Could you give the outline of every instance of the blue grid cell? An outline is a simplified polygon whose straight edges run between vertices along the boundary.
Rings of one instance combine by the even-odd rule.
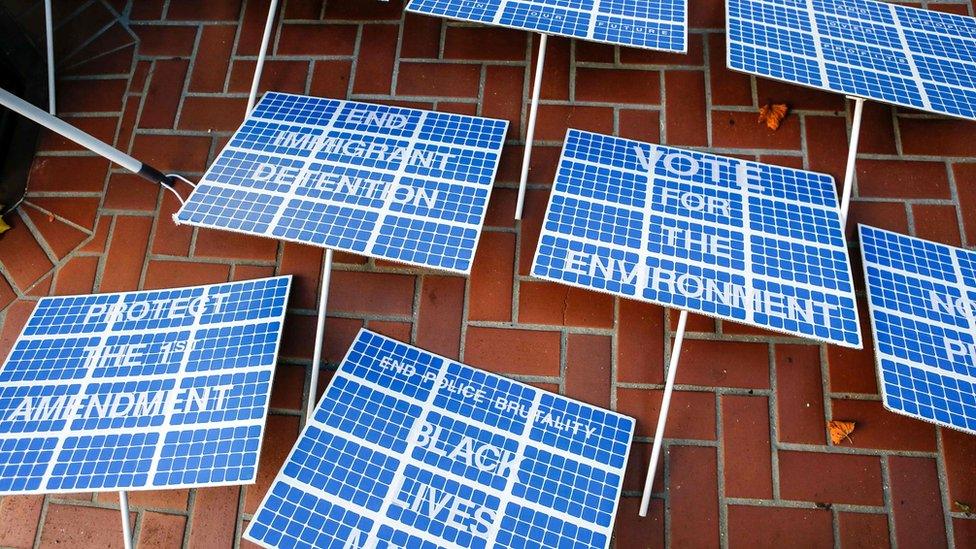
[[[173,425],[258,420],[263,418],[267,410],[272,374],[268,368],[257,371],[246,371],[199,377],[187,377],[182,381],[170,420]]]
[[[537,441],[548,447],[560,449],[575,455],[579,455],[612,467],[623,467],[627,448],[634,425],[633,419],[608,412],[570,400],[557,397],[549,393],[543,393],[538,409],[530,430],[530,440]]]
[[[133,381],[98,382],[88,384],[73,415],[77,418],[69,425],[72,431],[89,430],[109,430],[156,427],[161,426],[165,420],[167,397],[175,384],[173,379],[157,379]]]
[[[479,234],[476,228],[411,218],[389,215],[382,226],[374,244],[371,249],[373,254],[393,260],[410,263],[421,264],[448,270],[469,272],[473,260],[475,244]]]
[[[539,511],[512,503],[508,503],[501,524],[501,528],[496,539],[495,548],[521,549],[527,547],[557,547],[561,549],[580,549],[596,547],[605,547],[609,541],[607,535],[579,525],[556,518]]]
[[[513,495],[580,519],[587,523],[611,527],[617,500],[617,489],[621,481],[620,476],[536,447],[527,447],[519,471],[519,482],[514,486]]]
[[[437,180],[402,177],[400,190],[394,194],[395,199],[390,206],[390,211],[474,226],[481,224],[488,201],[489,189],[485,187],[447,183]]]
[[[241,368],[249,368],[274,365],[278,341],[282,326],[278,321],[259,324],[246,324],[199,330],[195,335],[186,368],[186,372],[202,372]],[[177,358],[183,354],[172,353]]]
[[[37,304],[23,331],[24,336],[48,335],[53,334],[64,335],[92,333],[105,330],[108,324],[118,317],[108,313],[119,310],[117,304],[120,299],[119,294],[107,294],[97,295],[42,298]]]
[[[627,247],[640,247],[642,239],[644,217],[639,211],[588,201],[583,201],[560,195],[553,195],[549,214],[546,221],[547,229],[572,237],[581,238]]]
[[[515,435],[521,434],[526,423],[529,409],[537,391],[528,387],[482,371],[449,361],[446,373],[433,402],[436,407],[441,408],[465,418],[469,418],[498,431]],[[470,398],[466,394],[476,395]]]
[[[285,200],[281,196],[277,196],[211,185],[199,185],[192,197],[176,215],[176,221],[212,227],[217,226],[234,231],[261,233],[267,230],[275,214]]]
[[[75,490],[79,491],[124,488],[145,485],[159,437],[158,433],[141,433],[72,436],[66,437],[53,465],[46,488],[50,490],[62,491]]]
[[[258,425],[208,428],[170,432],[166,434],[155,476],[155,484],[176,486],[215,483],[246,483],[255,479],[262,426]]]
[[[886,359],[880,359],[879,365],[884,403],[887,408],[904,414],[939,423],[968,432],[976,432],[976,386],[972,382],[948,375],[942,375]]]
[[[57,438],[21,438],[0,440],[0,493],[35,491],[39,490],[44,476],[52,460],[57,442]]]
[[[848,265],[847,256],[842,250],[825,248],[794,242],[789,242],[762,236],[752,235],[751,242],[753,273],[762,276],[787,281],[791,281],[844,292],[853,292]]]
[[[354,342],[345,361],[351,374],[418,401],[423,402],[427,400],[443,360],[402,343],[393,341],[378,335],[366,332]]]
[[[315,413],[315,420],[341,432],[390,450],[399,454],[406,451],[409,433],[421,410],[419,406],[360,384],[341,376],[335,378],[328,388],[325,399]]]
[[[104,348],[100,345],[102,337],[84,337],[80,338],[45,339],[23,339],[16,342],[0,375],[0,381],[35,381],[80,379],[84,377],[99,364],[98,359]]]
[[[839,212],[834,210],[755,197],[749,197],[750,216],[749,225],[752,230],[774,236],[786,237],[803,241],[815,245],[843,248],[845,244]]]
[[[380,216],[373,211],[297,199],[291,201],[285,208],[278,224],[273,231],[274,236],[294,241],[305,242],[363,253]]]
[[[309,157],[310,153],[323,145],[324,130],[311,129],[301,126],[272,122],[260,119],[248,118],[233,136],[229,142],[230,147],[245,149],[250,152],[238,151],[239,155],[235,156],[226,155],[229,160],[222,162],[227,169],[231,169],[236,165],[230,159],[251,158],[259,157],[266,158],[272,158],[269,154],[262,155],[257,153],[271,153],[275,155],[286,155],[294,157]],[[247,173],[239,173],[239,177],[244,177]],[[291,160],[300,162],[300,158]]]
[[[342,105],[342,101],[274,92],[267,92],[255,107],[250,117],[277,121],[313,125],[327,125]]]
[[[282,316],[287,303],[287,296],[290,283],[290,277],[274,277],[219,285],[208,292],[205,300],[194,310],[200,313],[200,325],[206,325],[215,323],[247,321],[266,318],[273,318]]]
[[[404,137],[409,136],[416,132],[419,122],[422,117],[422,111],[394,106],[363,103],[345,102],[342,107],[340,114],[333,122],[333,127],[359,133],[365,132],[396,137]]]
[[[366,543],[366,534],[372,529],[373,521],[342,506],[314,496],[283,482],[275,482],[271,487],[269,496],[250,524],[246,534],[252,539],[268,546],[309,549],[318,548],[338,548],[350,543]]]
[[[534,276],[555,280],[571,284],[624,295],[636,295],[638,286],[644,273],[638,250],[631,252],[584,242],[566,237],[545,234],[541,236],[532,270]]]
[[[519,446],[515,439],[439,413],[431,410],[416,436],[412,457],[418,461],[465,478],[482,486],[489,486],[496,490],[504,491],[513,472],[519,465],[517,454]]]
[[[738,271],[746,270],[743,233],[719,227],[654,215],[651,215],[647,248],[649,252],[665,255],[676,259],[705,264],[716,267]]]
[[[65,428],[68,418],[74,414],[68,410],[74,409],[73,402],[79,402],[81,398],[79,394],[82,386],[76,383],[65,384],[0,385],[0,417],[5,418],[0,424],[0,433],[27,433],[60,431]]]

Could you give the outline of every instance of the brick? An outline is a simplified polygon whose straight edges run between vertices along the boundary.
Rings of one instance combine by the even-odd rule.
[[[954,205],[921,204],[912,204],[912,214],[915,226],[915,236],[942,243],[961,247],[961,238],[956,208]]]
[[[688,39],[687,53],[670,52],[640,48],[620,48],[620,62],[626,64],[656,65],[683,66],[701,66],[703,62],[703,40],[701,36],[696,34],[689,34]]]
[[[151,249],[154,254],[177,256],[188,256],[194,228],[188,225],[177,225],[173,220],[173,216],[178,210],[180,205],[171,193],[165,192],[163,197],[156,223]]]
[[[844,118],[823,116],[813,116],[807,115],[804,119],[805,123],[807,148],[810,170],[829,174],[834,178],[839,194],[843,183],[848,151],[847,126]]]
[[[257,477],[254,484],[247,486],[244,491],[244,513],[254,514],[285,461],[291,449],[297,440],[300,428],[300,418],[293,416],[270,415],[268,418],[258,466]]]
[[[558,376],[560,371],[560,333],[556,332],[487,328],[470,326],[466,332],[464,362],[470,365],[498,373],[505,373],[523,375],[539,375]]]
[[[150,182],[134,174],[128,173],[114,173],[110,175],[103,207],[107,209],[150,212],[156,210],[158,195],[161,190],[159,185]]]
[[[660,73],[656,71],[631,70],[578,67],[575,72],[575,101],[584,101],[606,103],[613,103],[660,104],[661,98]],[[610,81],[614,81],[613,87],[606,84]]]
[[[789,500],[798,500],[819,503],[839,503],[880,506],[884,504],[881,467],[878,457],[841,454],[834,454],[811,452],[795,452],[780,450],[778,454],[781,498]]]
[[[53,275],[49,273],[36,282],[27,290],[25,295],[32,297],[45,297],[49,295],[53,280]]]
[[[196,57],[194,69],[190,79],[189,90],[193,92],[218,92],[223,91],[233,49],[236,26],[232,25],[207,25],[202,27],[202,33],[200,39],[199,51],[207,53]]]
[[[851,439],[843,441],[843,445],[852,445],[859,448],[872,448],[890,450],[935,451],[935,427],[931,424],[885,410],[879,401],[848,400],[833,399],[832,404],[832,418],[836,420],[853,421],[857,424]]]
[[[688,9],[688,18],[690,27],[696,29],[725,29],[725,13],[723,7],[723,2],[713,1],[706,2],[694,2],[689,4]]]
[[[196,39],[197,27],[191,26],[178,26],[170,25],[164,26],[142,25],[132,25],[131,28],[139,40],[139,56],[144,57],[187,57],[191,55]]]
[[[570,334],[568,337],[565,376],[566,396],[604,408],[610,408],[612,372],[612,341],[610,337],[584,334]]]
[[[140,279],[148,245],[150,231],[153,219],[146,217],[118,216],[114,225],[111,241],[105,263],[104,272],[111,274],[102,280],[99,290],[105,292],[127,291],[137,289]]]
[[[435,17],[410,13],[404,13],[404,19],[400,55],[402,59],[419,58],[437,58],[439,53],[442,19]]]
[[[484,222],[485,227],[513,228],[515,225],[514,215],[517,201],[517,190],[506,188],[495,188],[492,192],[491,199],[489,203]]]
[[[396,91],[398,95],[465,97],[477,97],[479,93],[480,77],[481,72],[480,66],[472,64],[448,64],[401,62],[396,85]]]
[[[4,277],[0,276],[0,312],[4,309],[17,298],[17,296],[10,284]]]
[[[7,216],[5,220],[11,228],[0,239],[0,261],[14,285],[22,291],[26,290],[51,270],[54,266],[29,229],[17,214]]]
[[[667,141],[669,145],[708,146],[708,122],[706,106],[704,74],[698,71],[669,71],[665,72],[666,122]]]
[[[857,172],[857,196],[866,197],[923,199],[950,199],[951,195],[945,163],[938,162],[913,162],[900,159],[896,161],[867,159],[859,159],[856,164]]]
[[[890,546],[887,515],[849,512],[839,512],[838,517],[840,543],[842,547],[864,547],[881,548]]]
[[[893,107],[878,102],[866,101],[863,108],[861,129],[859,138],[858,151],[862,154],[897,154],[896,138],[894,128],[894,120],[892,114]],[[854,104],[850,101],[847,110],[852,113]]]
[[[321,248],[284,241],[279,268],[279,274],[293,274],[293,279],[290,294],[289,306],[310,309],[317,309],[318,294],[322,272],[322,264],[324,252]]]
[[[832,523],[830,511],[819,509],[804,509],[761,506],[730,505],[728,509],[728,538],[730,547],[755,547],[768,548],[792,546],[802,539],[802,545],[810,547],[828,547],[833,545]]]
[[[657,143],[661,142],[661,116],[659,111],[645,110],[636,110],[618,109],[618,136],[653,143]]]
[[[109,166],[109,162],[101,157],[77,156],[70,157],[37,157],[32,165],[29,181],[30,192],[101,192],[105,183],[105,179]]]
[[[288,359],[311,359],[313,355],[316,325],[316,317],[314,313],[307,314],[287,314],[285,322],[287,329],[283,331],[280,352],[280,357]],[[327,319],[325,330],[327,335],[323,349],[328,348],[329,341],[332,336],[331,324],[334,320],[339,323],[339,319]],[[344,348],[338,355],[340,359],[344,355]],[[361,321],[357,321],[356,331],[361,325]]]
[[[610,328],[613,323],[614,298],[609,295],[549,282],[524,281],[519,284],[519,322],[530,324],[541,324],[571,326],[599,327]]]
[[[388,25],[363,25],[359,54],[356,63],[356,76],[353,89],[354,93],[366,93],[389,94],[392,90],[392,80],[395,68],[398,33],[397,27]]]
[[[712,114],[713,129],[712,140],[713,147],[730,148],[785,149],[798,149],[800,145],[800,131],[799,116],[787,116],[777,131],[770,130],[764,125],[757,124],[757,115],[753,112],[729,111],[714,110]]]
[[[185,98],[178,125],[180,129],[212,132],[216,131],[227,132],[236,130],[241,124],[246,112],[247,100],[243,98],[202,96],[194,96]]]
[[[652,451],[652,441],[642,442],[634,440],[631,447],[626,467],[623,485],[623,491],[638,491],[642,492],[647,474],[647,469]],[[664,479],[663,452],[655,474],[652,490],[654,495],[663,494],[664,490],[663,477]]]
[[[99,508],[59,504],[49,504],[47,510],[40,540],[41,547],[50,547],[59,545],[67,547],[88,547],[119,548],[123,547],[122,529],[120,512],[116,509]],[[130,525],[135,525],[136,513],[130,513]]]
[[[13,343],[19,335],[27,321],[37,302],[33,301],[16,300],[7,307],[3,321],[3,327],[0,333],[0,360],[5,360],[7,355],[13,346]]]
[[[670,520],[668,527],[668,539],[672,547],[694,547],[699,548],[720,546],[718,499],[717,463],[716,449],[707,447],[671,446],[668,458],[670,481],[668,489]]]
[[[299,410],[303,409],[303,397],[305,390],[306,367],[302,366],[280,363],[276,366],[269,407],[276,409]]]
[[[927,119],[899,117],[898,121],[903,152],[907,155],[920,155],[958,157],[971,157],[976,156],[976,140],[972,139],[973,124],[969,121],[945,118]]]
[[[765,344],[723,341],[694,340],[684,342],[677,378],[677,384],[753,388],[769,388],[769,369],[768,348]]]
[[[726,44],[724,39],[725,35],[713,35],[708,35],[708,45],[710,62],[709,71],[712,104],[718,106],[752,106],[753,102],[751,79],[748,75],[728,69],[724,61],[727,56]]]
[[[161,20],[163,13],[163,9],[165,0],[145,0],[141,2],[133,4],[130,16],[132,20]]]
[[[531,35],[519,30],[497,27],[484,26],[470,27],[456,27],[452,26],[447,28],[444,39],[444,58],[460,60],[484,60],[523,61],[526,56],[526,37]]]
[[[62,117],[64,121],[106,143],[112,143],[119,121],[115,116],[102,116],[86,117],[74,116],[72,117]],[[38,137],[37,146],[38,151],[52,152],[73,151],[83,151],[87,149],[57,133],[41,127]]]
[[[623,497],[620,501],[614,526],[614,547],[621,548],[665,548],[664,529],[664,504],[662,500],[655,499],[651,501],[646,517],[640,517],[638,513],[640,506],[640,498],[628,497]]]
[[[482,115],[486,117],[505,119],[510,122],[507,135],[508,139],[519,139],[521,130],[522,94],[524,82],[524,71],[521,67],[501,66],[486,66],[485,71],[485,79],[482,106]]]
[[[208,229],[199,229],[194,252],[195,256],[204,257],[261,261],[272,261],[276,259],[278,244],[276,240],[268,238],[227,231]]]
[[[135,136],[132,155],[164,172],[201,172],[205,170],[210,149],[211,141],[209,137],[203,137],[176,135],[161,135],[139,134]]]
[[[127,151],[131,149],[133,133],[137,124],[141,102],[139,96],[131,96],[126,99],[123,111],[122,119],[119,125],[118,136],[114,142],[117,148]]]
[[[970,518],[966,519],[958,518],[954,518],[952,522],[954,534],[955,547],[971,547],[976,546],[976,520]]]
[[[371,20],[399,21],[402,15],[402,9],[400,4],[387,2],[375,4],[363,4],[339,2],[340,3],[326,3],[324,10],[325,19],[354,20],[358,19]]]
[[[212,21],[219,20],[237,20],[240,13],[241,0],[226,0],[219,2],[184,3],[180,2],[170,4],[166,18],[172,20]]]
[[[138,542],[139,547],[146,549],[153,548],[168,548],[182,546],[186,524],[186,518],[182,516],[148,512],[143,515]]]
[[[168,490],[133,490],[128,493],[129,507],[161,510],[186,511],[188,505],[190,490],[184,489]],[[97,501],[115,505],[119,504],[118,492],[104,492],[96,494]]]
[[[857,227],[860,223],[905,234],[909,233],[907,215],[904,202],[863,202],[852,200],[846,225],[846,234],[848,242],[857,242]]]
[[[544,67],[544,76],[540,92],[540,100],[555,100],[566,101],[570,100],[571,85],[570,74],[572,64],[570,54],[571,40],[563,37],[550,36],[547,41],[546,56]],[[538,54],[539,40],[533,33],[532,40],[532,52],[529,65],[528,83],[533,83]]]
[[[33,547],[36,532],[45,496],[5,496],[0,499],[0,546],[27,549]]]
[[[278,60],[272,59],[266,61],[261,77],[259,88],[259,97],[267,91],[276,91],[301,94],[305,92],[309,69],[309,61]],[[231,92],[248,93],[252,85],[256,61],[244,60],[234,61],[228,87]]]
[[[99,258],[88,256],[76,256],[60,265],[56,277],[54,294],[59,295],[71,295],[92,293],[98,264]]]
[[[777,433],[779,441],[784,442],[808,444],[825,444],[825,420],[819,346],[805,345],[777,345],[775,350],[776,372],[777,416]]]
[[[239,27],[236,50],[236,55],[257,56],[261,43],[269,9],[270,0],[257,0],[246,3]],[[279,25],[274,25],[271,33],[269,44],[277,44],[279,32]],[[273,55],[274,51],[269,51],[268,55]]]
[[[455,359],[459,359],[460,351],[461,330],[465,297],[465,282],[464,278],[428,275],[422,278],[417,330],[417,345],[432,352]]]
[[[607,134],[613,134],[613,112],[612,108],[587,106],[539,104],[534,140],[562,141],[565,137],[567,130],[571,128]],[[543,180],[549,184],[553,179]],[[536,149],[532,149],[535,155]]]
[[[275,266],[271,265],[262,266],[250,265],[233,265],[230,280],[233,281],[240,281],[271,277],[275,275]]]
[[[725,495],[731,497],[763,499],[771,499],[773,495],[769,414],[768,398],[729,395],[721,396],[722,403]]]
[[[942,429],[943,449],[947,482],[951,501],[976,502],[976,475],[972,474],[973,463],[976,463],[976,439],[971,435],[950,429]]]
[[[932,459],[896,456],[892,456],[888,458],[889,465],[891,507],[894,515],[895,534],[900,547],[935,547],[943,546],[947,544],[942,503],[936,462]]]
[[[716,430],[715,397],[713,393],[685,391],[675,391],[672,395],[668,418],[665,429],[665,438],[673,439],[716,440]],[[617,410],[638,419],[634,435],[654,437],[664,390],[633,389],[617,387]]]
[[[191,514],[190,525],[189,546],[196,547],[228,547],[233,545],[237,520],[237,512],[241,489],[238,485],[224,487],[202,488],[196,490],[196,497]]]
[[[487,231],[482,234],[470,277],[470,294],[468,316],[471,320],[511,321],[515,251],[515,235],[511,233],[492,232]]]
[[[846,107],[845,97],[841,94],[810,88],[798,86],[790,83],[764,78],[756,78],[758,105],[764,105],[770,103],[779,104],[786,103],[790,110],[819,111],[830,111],[836,114],[844,112]]]
[[[103,253],[107,244],[109,231],[112,224],[112,216],[103,216],[100,220],[97,225],[92,239],[87,242],[80,247],[80,252],[93,253]]]
[[[328,305],[329,311],[354,312],[393,315],[412,315],[415,277],[411,276],[395,274],[342,271],[333,271],[330,283],[330,291]]]
[[[339,60],[317,60],[313,62],[312,79],[309,91],[311,95],[323,97],[346,97],[347,93],[352,65],[351,61]]]
[[[281,32],[276,53],[280,55],[314,56],[331,55],[353,55],[358,28],[354,25],[341,25],[335,24],[326,26],[318,24],[288,24],[283,26]]]
[[[383,321],[372,320],[368,322],[367,328],[378,333],[399,341],[407,343],[411,343],[411,334],[412,324],[409,322]]]
[[[663,340],[664,316],[663,309],[659,306],[622,298],[619,302],[619,319],[617,331],[617,382],[652,383],[664,383],[664,349]]]
[[[153,260],[148,263],[144,285],[145,289],[156,289],[195,285],[209,284],[227,282],[230,274],[230,265],[215,263],[200,263],[181,261],[167,261]]]
[[[965,235],[965,241],[970,244],[976,242],[976,164],[961,163],[953,165],[953,171]]]
[[[188,60],[176,59],[155,60],[149,85],[144,102],[144,108],[139,124],[141,128],[173,128],[182,95],[189,64]]]

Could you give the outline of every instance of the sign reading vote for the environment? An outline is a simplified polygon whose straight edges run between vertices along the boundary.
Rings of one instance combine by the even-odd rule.
[[[617,0],[611,1],[587,0],[554,1],[546,0],[411,0],[406,11],[466,21],[475,22],[632,47],[679,52],[685,52],[687,48],[687,0]]]
[[[365,330],[357,337],[250,524],[244,538],[268,547],[425,548],[565,547],[602,549],[609,545],[635,420],[458,363]]]
[[[976,434],[976,290],[976,252],[936,243],[862,225],[859,229],[875,345],[879,383],[886,408],[899,413]]]
[[[484,219],[507,128],[508,121],[445,113],[268,92],[228,143],[176,217],[177,222],[289,240],[411,264],[465,273],[469,272]]]
[[[291,277],[278,277],[241,282],[155,291],[41,298],[0,371],[0,494],[122,490],[240,484],[254,481]]]
[[[675,307],[800,336],[860,348],[861,340],[847,248],[832,178],[826,175],[657,145],[576,130],[568,131],[532,269],[533,276],[594,290]]]
[[[727,62],[729,68],[788,82],[953,116],[976,119],[976,18],[869,0],[727,0],[728,41]]]

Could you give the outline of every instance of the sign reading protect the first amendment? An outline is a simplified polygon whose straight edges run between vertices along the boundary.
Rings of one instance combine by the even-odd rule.
[[[633,419],[470,367],[362,329],[255,515],[243,537],[267,547],[332,547],[355,548],[396,547],[467,548],[534,547],[606,548],[609,544],[634,426]]]
[[[976,284],[976,252],[866,226],[860,224],[859,229],[874,338],[879,383],[885,407],[892,411],[976,435]]]
[[[224,284],[140,292],[44,298],[40,300],[0,371],[0,494],[131,490],[240,484],[254,482],[291,277],[287,276]]]
[[[710,315],[763,328],[855,348],[862,346],[848,253],[833,180],[827,175],[651,144],[572,129],[567,135],[531,273],[541,278]]]
[[[414,265],[464,273],[470,272],[509,122],[479,117],[278,93],[267,93],[227,144],[175,218],[176,222],[300,242]]]

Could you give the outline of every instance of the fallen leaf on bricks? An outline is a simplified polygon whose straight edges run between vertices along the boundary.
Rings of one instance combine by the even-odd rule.
[[[973,510],[972,511],[972,506],[966,503],[958,501],[953,501],[954,505],[962,512],[967,514],[971,514]]]
[[[834,420],[827,423],[827,427],[832,441],[835,444],[841,444],[844,439],[851,440],[849,435],[855,430],[855,422]]]
[[[764,123],[769,129],[774,131],[778,129],[782,120],[786,115],[788,111],[788,108],[786,104],[776,104],[768,103],[761,107],[759,111],[758,123]]]

